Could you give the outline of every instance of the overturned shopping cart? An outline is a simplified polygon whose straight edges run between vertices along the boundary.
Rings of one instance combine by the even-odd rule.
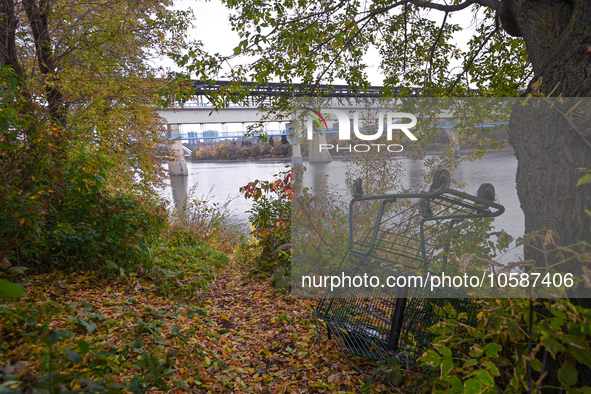
[[[457,319],[472,325],[475,320],[474,306],[464,291],[440,284],[435,288],[431,288],[433,275],[446,271],[450,273],[456,269],[465,272],[466,267],[457,268],[458,256],[463,246],[469,247],[478,236],[477,225],[484,220],[501,215],[505,208],[495,202],[495,188],[489,183],[482,184],[475,196],[449,189],[450,177],[446,170],[437,170],[429,192],[412,194],[397,194],[374,196],[363,196],[360,179],[355,182],[352,199],[349,208],[349,246],[337,272],[340,286],[330,289],[317,307],[315,314],[324,320],[328,333],[345,352],[376,360],[392,358],[404,353],[408,359],[414,359],[424,351],[435,336],[427,329],[443,319]]]

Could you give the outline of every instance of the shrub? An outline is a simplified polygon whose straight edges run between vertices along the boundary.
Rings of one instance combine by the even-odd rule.
[[[290,262],[291,220],[291,175],[292,171],[288,170],[275,175],[276,179],[272,182],[255,180],[240,188],[240,192],[244,194],[245,198],[250,198],[254,199],[254,205],[249,211],[249,218],[252,228],[252,234],[257,240],[256,247],[259,251],[255,262],[258,268],[264,271],[270,271],[276,268],[282,268],[286,274],[289,269]]]
[[[166,240],[187,245],[204,242],[226,252],[232,252],[235,245],[239,237],[239,230],[237,224],[231,221],[228,209],[229,200],[222,204],[211,201],[211,195],[203,196],[198,198],[194,196],[194,188],[193,188],[182,206],[176,209],[171,215],[169,220],[170,224],[169,228],[164,235]]]
[[[125,267],[150,261],[149,243],[158,237],[166,222],[166,215],[163,205],[154,199],[123,190],[113,190],[105,187],[107,176],[105,170],[90,170],[82,152],[78,159],[73,161],[61,171],[56,171],[52,178],[46,177],[43,182],[33,182],[28,185],[10,185],[0,193],[0,203],[4,208],[0,213],[0,250],[6,252],[8,260],[44,271],[54,269],[96,269]]]

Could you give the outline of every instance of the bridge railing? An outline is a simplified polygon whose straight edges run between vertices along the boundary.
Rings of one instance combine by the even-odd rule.
[[[230,132],[225,132],[207,131],[205,132],[194,132],[176,133],[170,134],[169,140],[194,140],[217,139],[222,139],[251,137],[254,138],[259,137],[260,134],[257,133],[246,136],[246,132],[242,131]],[[267,130],[265,134],[269,137],[274,136],[289,136],[290,132],[289,130]]]

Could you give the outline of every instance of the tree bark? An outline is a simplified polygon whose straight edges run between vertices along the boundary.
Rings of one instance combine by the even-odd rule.
[[[48,18],[51,7],[49,0],[22,0],[33,35],[37,59],[40,73],[47,78],[45,86],[46,97],[48,104],[48,111],[51,120],[60,124],[66,128],[66,116],[63,95],[59,87],[59,82],[56,73],[56,69],[55,58],[51,43]]]
[[[581,174],[575,171],[579,168],[591,168],[591,144],[587,141],[583,132],[585,125],[569,122],[568,111],[578,103],[576,109],[591,105],[591,98],[582,99],[565,99],[563,105],[557,103],[553,105],[546,100],[536,99],[530,101],[530,106],[522,106],[520,102],[514,107],[509,128],[510,143],[514,149],[518,160],[518,166],[516,178],[518,196],[525,216],[525,233],[546,229],[552,230],[557,236],[555,242],[561,246],[570,246],[584,240],[591,245],[591,217],[585,213],[585,209],[591,209],[591,185],[576,186]],[[566,256],[555,253],[546,256],[530,247],[525,248],[525,259],[535,259],[539,266],[551,265],[562,261]],[[557,267],[561,272],[571,272],[579,279],[582,274],[581,264],[574,259]],[[549,244],[548,249],[554,248]]]
[[[11,66],[17,75],[22,76],[22,70],[19,63],[16,50],[16,30],[18,22],[15,13],[15,5],[13,0],[0,0],[0,14],[5,15],[0,20],[0,63],[9,66]]]
[[[577,168],[591,168],[591,136],[585,124],[569,121],[570,110],[579,100],[567,100],[562,104],[553,106],[540,101],[541,108],[526,107],[516,104],[509,128],[509,141],[515,150],[518,161],[517,178],[517,191],[525,217],[525,233],[546,229],[553,230],[559,237],[558,242],[563,246],[572,245],[580,241],[591,243],[591,218],[584,211],[591,208],[591,185],[576,186],[580,174],[576,173]],[[587,1],[504,0],[525,41],[535,74],[531,88],[545,96],[581,97],[591,96],[591,12],[591,8]],[[532,248],[525,248],[525,258],[541,262],[543,256]],[[576,110],[588,118],[591,113],[585,106],[591,103],[591,97],[578,105]],[[580,264],[572,262],[563,266],[562,270],[581,274]],[[555,263],[561,256],[553,254],[550,264]]]
[[[591,218],[584,211],[591,209],[591,185],[576,186],[581,175],[575,171],[579,168],[591,168],[591,128],[588,123],[591,115],[591,7],[587,1],[515,0],[503,0],[517,26],[513,26],[525,40],[535,76],[530,85],[530,92],[544,96],[581,97],[584,101],[576,99],[556,100],[531,100],[529,106],[515,105],[509,127],[509,142],[514,149],[518,160],[516,180],[519,200],[525,215],[525,233],[546,229],[552,230],[557,236],[555,240],[558,246],[569,246],[584,241],[591,245]],[[539,266],[553,265],[564,260],[566,256],[560,253],[544,254],[532,247],[525,247],[525,259],[534,259]],[[560,387],[557,371],[560,366],[558,361],[548,356],[547,375],[543,385]],[[555,267],[558,271],[574,273],[575,279],[581,280],[582,264],[575,259]],[[570,292],[571,302],[586,307],[591,307],[591,298],[576,298],[583,296],[590,297],[586,288],[581,284],[576,292]],[[579,376],[578,387],[591,384],[591,370],[583,364],[578,364]],[[572,115],[582,112],[582,122]],[[544,392],[561,392],[561,390],[548,389]]]

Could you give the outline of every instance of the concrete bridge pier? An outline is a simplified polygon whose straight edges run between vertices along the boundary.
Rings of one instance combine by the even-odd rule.
[[[457,156],[461,155],[460,154],[460,147],[459,138],[454,134],[453,129],[447,128],[444,129],[448,135],[451,141],[455,145],[454,150],[454,154]]]
[[[188,170],[186,162],[184,156],[183,146],[181,140],[173,140],[168,142],[169,158],[168,164],[169,172],[170,176],[188,176]],[[168,124],[168,130],[170,134],[179,134],[179,124]]]
[[[299,186],[301,186],[301,183],[303,175],[303,161],[299,144],[295,144],[297,145],[292,145],[292,173],[293,179],[292,177],[293,182]]]
[[[314,135],[314,138],[310,141],[308,158],[310,163],[322,163],[331,162],[332,160],[331,156],[326,147],[327,142],[326,135],[320,135]],[[325,148],[321,150],[320,148],[323,144]]]

